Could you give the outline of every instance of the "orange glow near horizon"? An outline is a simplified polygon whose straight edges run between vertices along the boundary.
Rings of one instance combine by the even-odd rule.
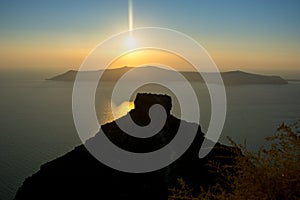
[[[63,48],[59,49],[55,48],[27,48],[7,48],[4,50],[0,48],[0,68],[5,69],[10,69],[14,68],[19,69],[42,69],[46,71],[51,68],[55,68],[64,70],[69,69],[77,69],[85,58],[89,53],[90,49],[85,49]]]
[[[191,64],[181,57],[170,52],[165,51],[161,50],[151,49],[147,49],[143,50],[140,50],[132,52],[129,53],[118,58],[110,64],[109,68],[119,68],[124,66],[135,67],[145,65],[152,65],[154,66],[158,64],[165,65],[166,65],[175,69],[173,70],[191,70],[193,69]]]
[[[78,70],[85,58],[90,54],[91,48],[42,48],[11,47],[13,48],[0,48],[0,69],[42,70],[43,71],[55,70],[59,73],[68,70]],[[261,50],[260,52],[256,51],[251,52],[218,50],[212,46],[205,47],[221,71],[240,70],[252,72],[260,72],[278,75],[281,73],[286,71],[291,73],[299,71],[300,58],[297,53],[286,53],[277,55],[277,52],[269,52]],[[147,63],[159,63],[173,67],[177,70],[187,71],[191,69],[191,65],[186,61],[178,56],[168,52],[157,50],[151,50],[141,50],[124,55],[118,58],[111,64],[110,68],[116,68],[126,66],[138,66]],[[132,44],[130,40],[128,45]]]

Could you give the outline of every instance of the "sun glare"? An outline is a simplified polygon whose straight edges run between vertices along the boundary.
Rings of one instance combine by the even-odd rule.
[[[132,34],[133,26],[133,13],[132,0],[129,0],[128,3],[128,18],[129,32],[129,36],[126,42],[127,47],[131,48],[135,47],[135,40]]]
[[[128,17],[129,31],[132,31],[133,29],[133,11],[132,4],[132,0],[129,0],[128,5]]]
[[[134,37],[131,35],[127,38],[126,43],[127,47],[132,48],[134,48],[136,43]]]

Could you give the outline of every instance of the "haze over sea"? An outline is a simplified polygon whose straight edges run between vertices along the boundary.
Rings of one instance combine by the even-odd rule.
[[[0,199],[12,199],[17,189],[21,185],[25,178],[37,171],[42,164],[55,158],[71,150],[81,142],[77,134],[72,117],[72,82],[45,81],[40,78],[33,79],[1,80],[0,88],[0,118],[1,122],[0,133],[0,156],[1,160],[0,167]],[[228,106],[227,116],[220,142],[228,143],[226,136],[229,136],[239,143],[247,142],[249,149],[254,150],[264,143],[264,137],[272,135],[279,124],[283,122],[293,122],[300,118],[300,82],[289,82],[289,84],[281,85],[250,85],[230,86],[226,87]],[[112,82],[102,83],[96,94],[96,108],[99,120],[101,124],[114,120],[109,110],[110,110],[109,92],[112,88]],[[204,133],[207,129],[210,115],[210,100],[205,85],[197,82],[191,82],[200,101],[201,118],[200,123]],[[179,116],[175,96],[163,88],[153,85],[149,85],[139,89],[144,92],[167,93],[172,96],[174,104],[172,112],[175,116]],[[121,104],[118,108],[118,116],[126,115],[127,111]],[[98,127],[92,127],[91,136],[96,133]],[[180,82],[173,83],[180,87]]]

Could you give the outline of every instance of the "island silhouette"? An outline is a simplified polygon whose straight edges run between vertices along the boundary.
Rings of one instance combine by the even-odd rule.
[[[98,133],[83,144],[76,147],[71,151],[60,157],[41,166],[39,171],[27,178],[17,192],[15,198],[16,200],[23,199],[75,199],[79,198],[88,199],[118,199],[127,200],[139,199],[164,200],[168,198],[170,188],[179,187],[178,179],[182,178],[186,183],[197,191],[200,187],[207,188],[218,183],[225,184],[214,167],[207,163],[213,162],[221,166],[230,165],[234,165],[237,154],[236,147],[232,147],[217,143],[211,142],[212,146],[215,144],[211,151],[205,158],[201,159],[198,156],[201,145],[205,137],[200,125],[183,121],[175,117],[170,113],[172,106],[172,100],[170,96],[160,94],[138,93],[134,101],[135,107],[126,115],[130,115],[135,123],[142,126],[147,125],[150,121],[148,114],[149,108],[155,104],[159,104],[163,106],[167,113],[167,118],[164,127],[155,135],[148,138],[139,138],[131,136],[123,132],[117,125],[116,121],[118,120],[102,125]],[[170,165],[161,169],[155,171],[144,173],[129,173],[116,170],[109,167],[103,164],[91,155],[85,146],[97,142],[98,134],[104,134],[116,145],[128,151],[140,153],[154,151],[168,144],[175,136],[180,123],[182,123],[187,128],[186,134],[189,134],[189,130],[198,127],[196,136],[192,144],[182,156]]]
[[[220,72],[221,76],[225,85],[238,85],[261,84],[287,84],[288,82],[279,76],[270,76],[245,72],[237,70],[239,71]],[[47,80],[58,81],[74,81],[76,77],[77,73],[83,73],[88,81],[90,76],[99,73],[103,73],[101,81],[112,81],[114,82],[120,79],[125,73],[134,68],[135,67],[124,67],[112,69],[91,71],[82,71],[70,70],[64,73],[47,79]],[[141,79],[144,75],[149,76],[154,80],[152,81],[158,80],[173,81],[177,81],[176,76],[174,76],[174,71],[154,66],[146,66],[142,67],[135,68],[135,71],[131,77],[129,77],[131,81],[137,80],[137,78]],[[204,83],[204,79],[202,77],[198,72],[188,71],[178,71],[189,81],[196,81]],[[214,76],[215,73],[202,72],[207,77]],[[163,77],[163,79],[160,78]]]

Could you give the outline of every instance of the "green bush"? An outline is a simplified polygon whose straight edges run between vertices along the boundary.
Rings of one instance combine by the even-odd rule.
[[[226,181],[221,185],[219,184],[212,186],[206,191],[202,187],[198,196],[192,195],[192,189],[188,187],[182,179],[179,179],[179,181],[181,188],[170,189],[169,200],[176,200],[215,199],[219,200],[233,199],[266,199],[270,200],[293,199],[300,199],[300,128],[299,130],[300,121],[293,124],[287,125],[283,123],[279,126],[275,135],[265,138],[270,146],[268,147],[261,147],[256,153],[248,151],[245,145],[238,145],[229,138],[232,144],[243,152],[243,155],[238,154],[236,165],[232,166],[225,166],[221,168],[216,163],[210,162],[209,164],[214,167],[216,171],[220,171],[220,176]]]

